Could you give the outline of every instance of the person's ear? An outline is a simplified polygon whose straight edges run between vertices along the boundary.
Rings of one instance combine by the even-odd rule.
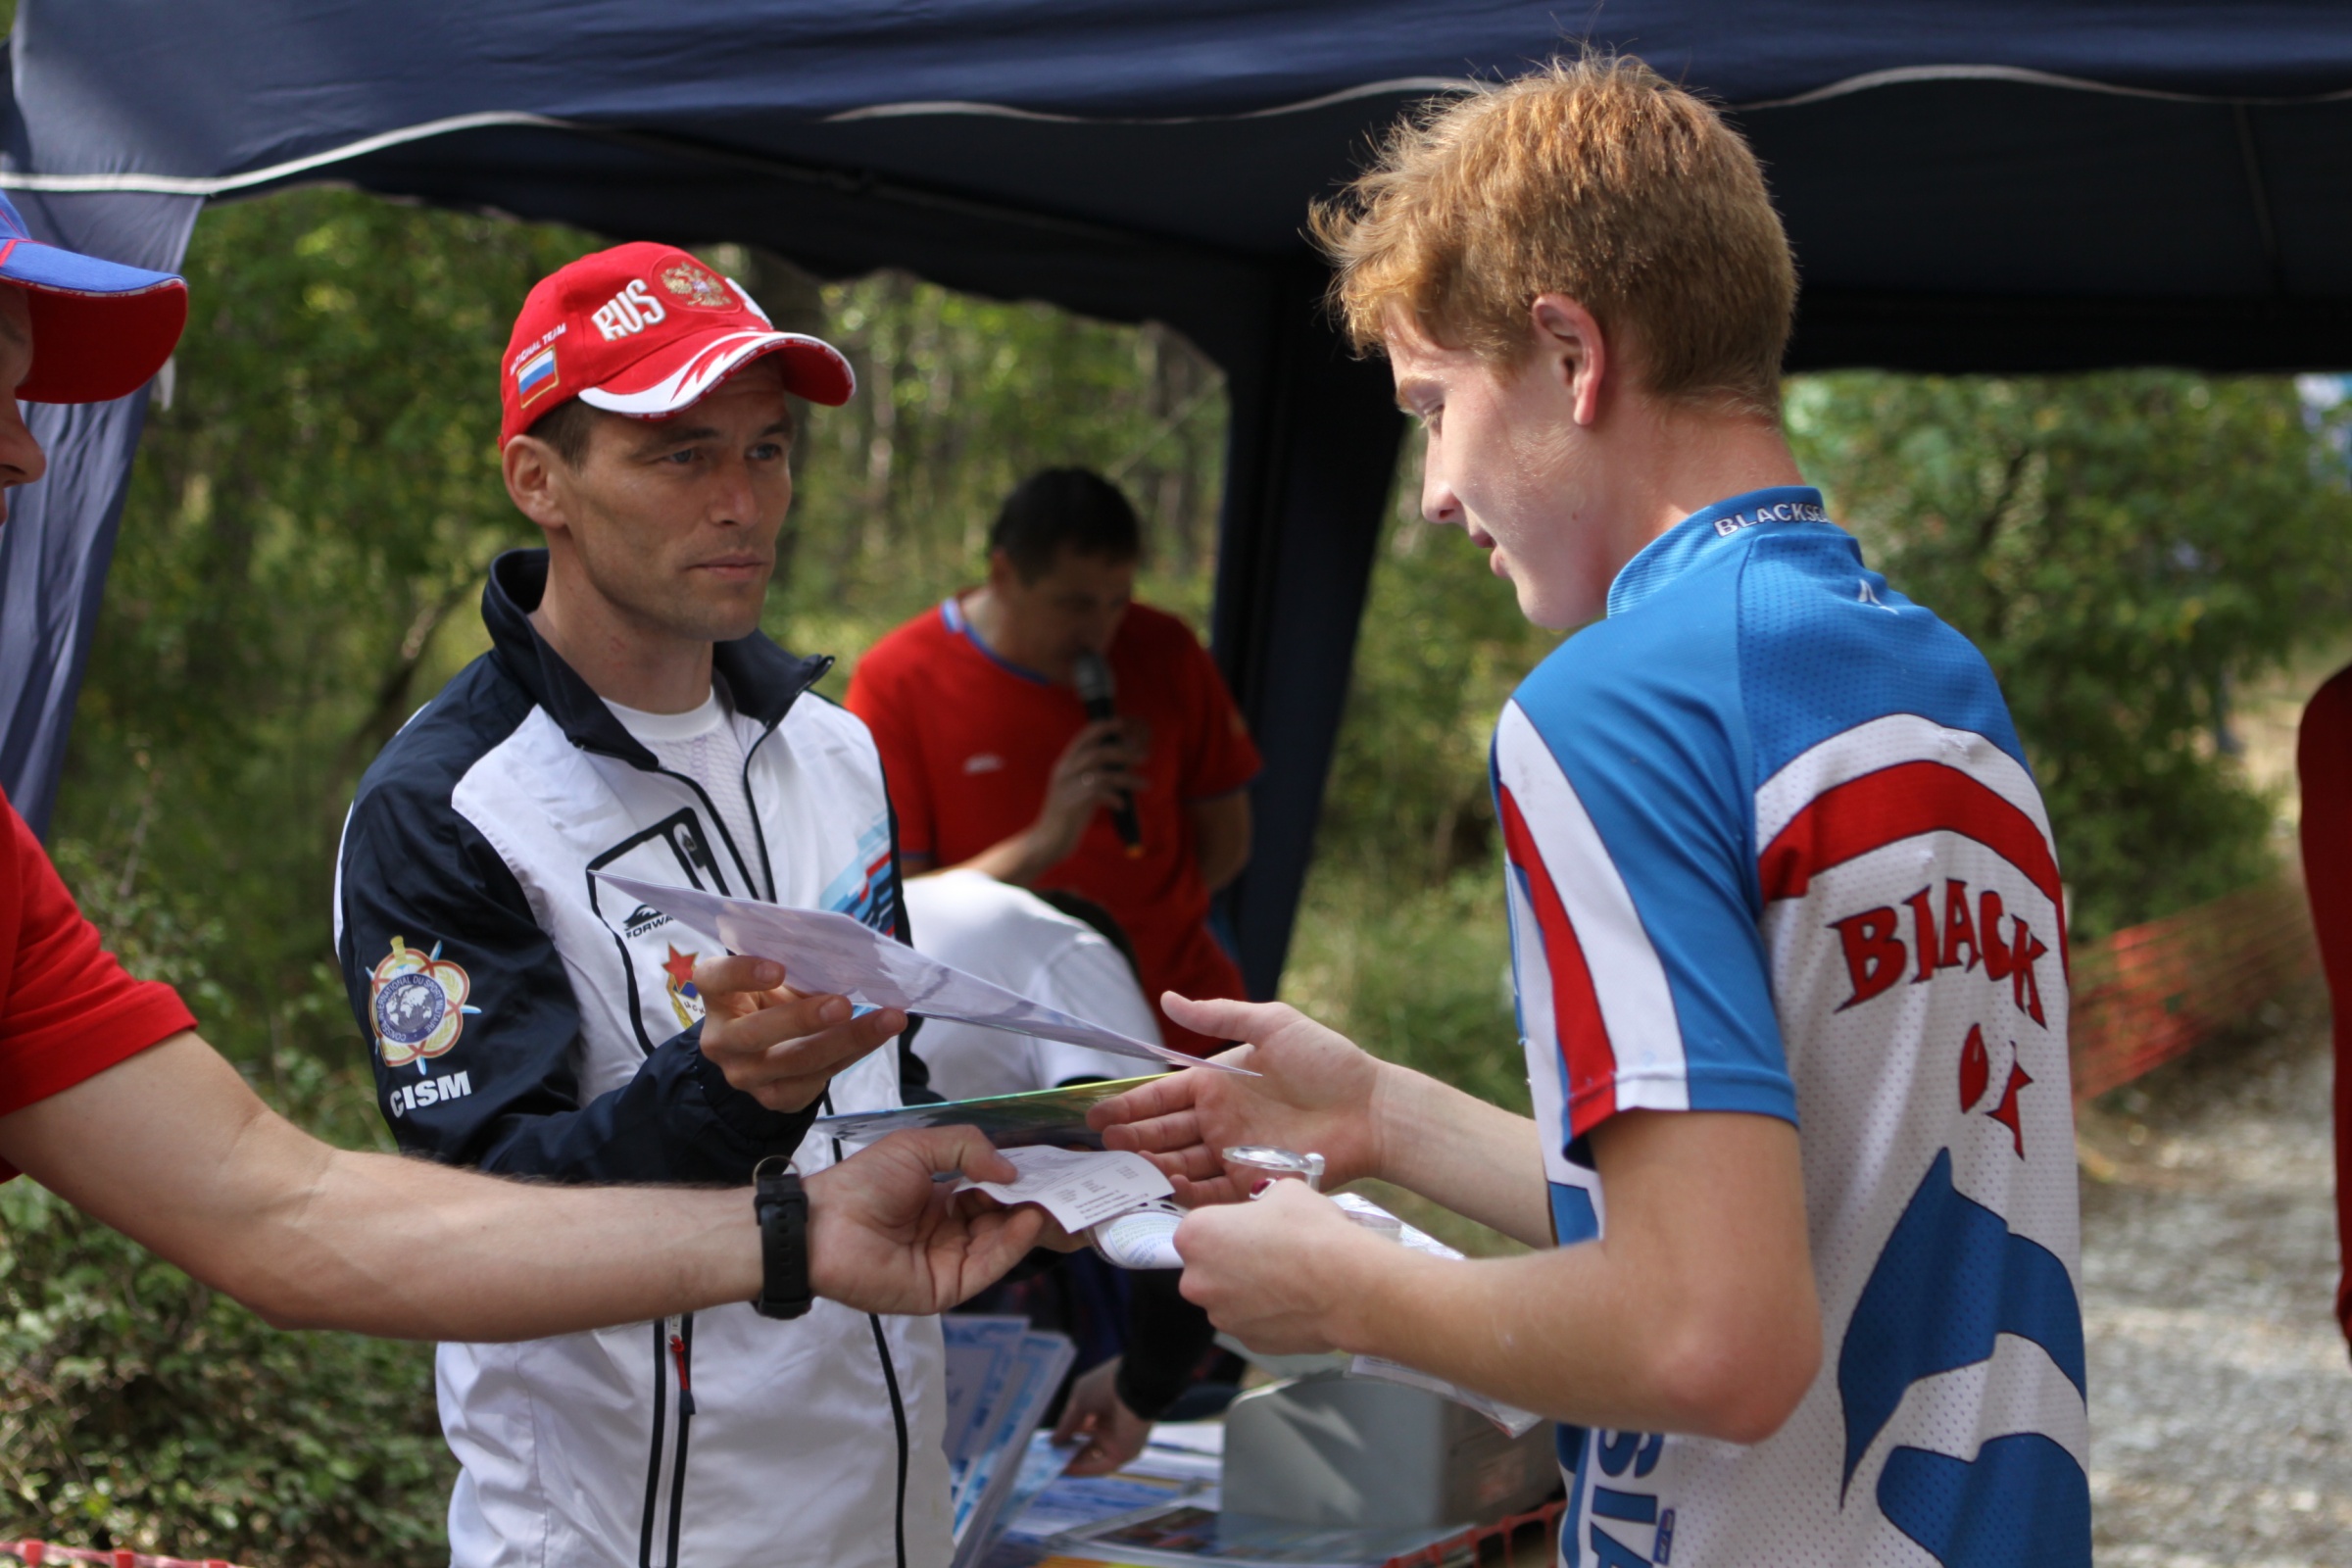
[[[1001,549],[991,549],[989,556],[988,585],[992,592],[1001,595],[1010,589],[1020,580],[1018,571],[1007,551]]]
[[[502,453],[502,470],[507,490],[515,507],[544,530],[559,531],[568,526],[565,505],[567,468],[560,455],[546,442],[525,433],[509,441]]]
[[[1575,424],[1591,427],[1599,417],[1602,396],[1614,368],[1608,345],[1597,321],[1586,307],[1563,294],[1547,293],[1537,296],[1529,308],[1538,358],[1547,379],[1559,386],[1568,399]]]

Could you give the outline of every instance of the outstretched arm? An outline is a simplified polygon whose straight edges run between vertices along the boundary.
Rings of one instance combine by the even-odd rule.
[[[1246,1042],[1223,1058],[1250,1066],[1259,1077],[1190,1070],[1162,1077],[1095,1106],[1089,1117],[1110,1148],[1144,1152],[1169,1174],[1181,1200],[1192,1204],[1232,1201],[1248,1195],[1224,1173],[1218,1151],[1238,1145],[1270,1145],[1325,1154],[1329,1187],[1371,1176],[1395,1183],[1532,1246],[1550,1245],[1550,1223],[1536,1124],[1428,1077],[1372,1056],[1347,1039],[1286,1004],[1186,1000],[1170,993],[1162,999],[1171,1019],[1204,1034]]]
[[[301,1132],[263,1104],[234,1070],[195,1034],[183,1033],[0,1121],[0,1158],[282,1327],[350,1329],[391,1337],[478,1341],[542,1337],[750,1299],[760,1288],[760,1248],[747,1190],[561,1188],[489,1178],[417,1160],[335,1150]],[[868,1310],[936,1312],[1002,1273],[1036,1241],[1040,1217],[949,1200],[929,1178],[934,1166],[1004,1180],[1011,1170],[968,1128],[894,1138],[809,1180],[811,1277],[819,1293]]]
[[[1822,1352],[1819,1313],[1809,1256],[1795,1128],[1773,1116],[1731,1113],[1632,1111],[1607,1120],[1591,1135],[1610,1202],[1602,1239],[1515,1258],[1448,1261],[1417,1253],[1352,1225],[1334,1204],[1292,1182],[1276,1183],[1259,1201],[1205,1208],[1188,1216],[1175,1241],[1187,1264],[1182,1290],[1246,1344],[1274,1353],[1337,1349],[1388,1357],[1561,1420],[1621,1430],[1691,1433],[1743,1444],[1761,1441],[1785,1421],[1810,1385]]]

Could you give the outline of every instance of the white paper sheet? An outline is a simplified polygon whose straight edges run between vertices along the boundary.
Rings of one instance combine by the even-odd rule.
[[[836,993],[865,1005],[897,1007],[914,1013],[1047,1039],[1181,1067],[1205,1066],[1222,1071],[1247,1071],[1210,1062],[1088,1022],[940,962],[844,914],[786,907],[599,872],[612,888],[665,914],[736,954],[771,958],[786,965],[788,986],[807,993]]]
[[[1169,1180],[1144,1156],[1138,1153],[1072,1151],[1034,1146],[1001,1152],[1021,1171],[1018,1180],[1007,1183],[960,1180],[956,1191],[980,1190],[1007,1204],[1038,1202],[1071,1235],[1173,1192]]]

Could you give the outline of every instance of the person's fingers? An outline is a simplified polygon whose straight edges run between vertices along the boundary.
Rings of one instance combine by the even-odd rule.
[[[716,1001],[770,992],[784,985],[786,967],[775,960],[744,956],[722,955],[698,958],[693,969],[693,984],[708,1008]]]
[[[1166,1153],[1146,1156],[1153,1159],[1172,1179],[1179,1176],[1191,1182],[1210,1181],[1227,1174],[1220,1152],[1201,1143],[1195,1143]]]
[[[1191,1111],[1205,1074],[1192,1069],[1184,1069],[1150,1079],[1135,1088],[1102,1100],[1089,1108],[1087,1115],[1089,1127],[1103,1132],[1121,1124],[1131,1124],[1170,1117]]]
[[[1066,1403],[1052,1439],[1054,1446],[1065,1445],[1083,1434],[1091,1435],[1103,1419],[1092,1405],[1081,1400],[1073,1390],[1073,1396]]]
[[[1000,1278],[1038,1245],[1046,1217],[1041,1208],[1026,1204],[1012,1209],[998,1209],[977,1216],[964,1223],[964,1265],[959,1280],[957,1300],[967,1298]]]
[[[1222,1175],[1198,1180],[1181,1173],[1169,1173],[1175,1200],[1185,1208],[1203,1208],[1241,1201],[1248,1194],[1242,1183],[1231,1177]]]
[[[1143,791],[1147,786],[1147,780],[1141,775],[1127,770],[1105,769],[1087,774],[1087,786],[1100,800],[1112,801]]]
[[[1209,1179],[1223,1172],[1223,1164],[1217,1151],[1209,1147],[1198,1134],[1169,1134],[1164,1138],[1153,1135],[1159,1124],[1148,1123],[1135,1126],[1117,1126],[1103,1131],[1104,1148],[1113,1152],[1138,1152],[1170,1178]]]
[[[1092,721],[1079,731],[1066,746],[1059,765],[1064,768],[1074,765],[1087,765],[1083,760],[1090,758],[1108,744],[1116,744],[1119,737],[1119,728],[1116,720]]]
[[[1059,1223],[1042,1209],[1036,1209],[1045,1218],[1034,1246],[1065,1253],[1071,1253],[1085,1249],[1089,1244],[1084,1232],[1073,1234],[1063,1229]]]
[[[706,1021],[702,1049],[736,1090],[751,1094],[769,1110],[798,1111],[822,1093],[827,1081],[876,1050],[905,1027],[905,1016],[894,1009],[882,1009],[839,1026],[770,1045],[744,1044],[726,1031],[765,1019]]]
[[[739,1033],[731,1038],[729,1054],[767,1076],[815,1071],[833,1072],[865,1054],[906,1028],[906,1015],[897,1009],[878,1009],[845,1022],[755,1046],[746,1043]],[[773,1033],[762,1014],[759,1019],[761,1036]]]
[[[703,1041],[705,1051],[718,1054],[749,1055],[787,1042],[817,1034],[852,1021],[855,1009],[847,998],[829,994],[802,995],[788,991],[761,993],[755,1004],[745,1009],[740,996],[731,1004],[723,998],[708,1002]],[[855,1022],[870,1028],[874,1013]]]
[[[999,1152],[977,1128],[965,1124],[938,1127],[902,1130],[882,1142],[907,1150],[929,1163],[927,1168],[934,1173],[951,1173],[984,1181],[1006,1182],[1018,1179],[1018,1169]]]
[[[1169,1018],[1198,1033],[1230,1040],[1261,1040],[1299,1016],[1290,1004],[1275,1003],[1249,1003],[1223,999],[1187,999],[1171,991],[1162,994],[1161,1004]]]
[[[714,1057],[731,1087],[755,1095],[770,1109],[793,1111],[820,1094],[828,1081],[868,1054],[888,1036],[860,1028],[830,1031],[749,1055],[722,1054]]]

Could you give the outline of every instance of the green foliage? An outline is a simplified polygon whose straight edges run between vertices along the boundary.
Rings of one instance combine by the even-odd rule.
[[[1352,672],[1348,703],[1327,796],[1319,851],[1410,882],[1440,886],[1460,866],[1486,863],[1492,841],[1493,809],[1486,769],[1493,723],[1509,692],[1561,639],[1525,621],[1510,586],[1493,575],[1485,553],[1470,546],[1459,530],[1435,528],[1419,518],[1420,444],[1416,433],[1402,456],[1384,549],[1375,571]]]
[[[430,1348],[340,1335],[284,1335],[26,1180],[0,1187],[0,1516],[9,1534],[263,1563],[413,1566],[447,1560],[440,1515],[455,1472],[433,1418]],[[279,1057],[297,1114],[309,1100],[357,1087],[333,1082],[314,1056],[290,1050]]]
[[[2329,429],[2314,427],[2290,383],[2276,379],[2214,379],[2170,372],[2010,380],[1842,374],[1795,382],[1788,408],[1800,458],[1894,586],[1933,609],[1978,643],[1999,677],[2050,808],[2082,940],[2236,889],[2270,870],[2272,808],[2217,751],[2229,691],[2342,626],[2352,561],[2352,500]]]
[[[455,1470],[434,1419],[430,1348],[341,1334],[283,1334],[25,1179],[0,1186],[0,1534],[259,1563],[348,1568],[424,1568],[447,1560],[442,1516]],[[78,886],[83,906],[133,971],[175,983],[201,1012],[222,989],[202,968],[220,933],[178,925],[167,902],[123,885],[120,870],[92,862],[84,845],[60,844],[60,868]],[[343,1146],[389,1148],[365,1066],[354,1060],[332,1067],[311,1052],[284,1045],[246,1069],[266,1098],[296,1122]]]
[[[227,208],[199,222],[187,264],[194,315],[175,359],[172,406],[150,414],[60,795],[56,833],[113,866],[124,895],[149,888],[159,913],[198,937],[207,1033],[238,1059],[266,1059],[274,1042],[348,1040],[350,1024],[319,1004],[333,842],[357,773],[429,687],[425,660],[441,622],[466,604],[490,554],[524,537],[498,478],[495,450],[496,366],[512,314],[534,277],[583,248],[581,237],[480,219],[421,215],[345,193],[315,191]]]
[[[428,1567],[447,1560],[441,1516],[454,1470],[433,1416],[430,1348],[340,1335],[284,1335],[26,1180],[0,1187],[0,1516],[9,1534],[263,1563]],[[289,1050],[278,1063],[297,1090],[290,1107],[334,1087],[316,1057]]]
[[[1419,437],[1408,440],[1366,610],[1313,865],[1297,925],[1283,995],[1373,1051],[1503,1104],[1525,1109],[1528,1092],[1510,1005],[1508,937],[1501,910],[1501,870],[1486,766],[1494,721],[1509,692],[1560,639],[1521,617],[1513,592],[1458,532],[1419,520]]]

